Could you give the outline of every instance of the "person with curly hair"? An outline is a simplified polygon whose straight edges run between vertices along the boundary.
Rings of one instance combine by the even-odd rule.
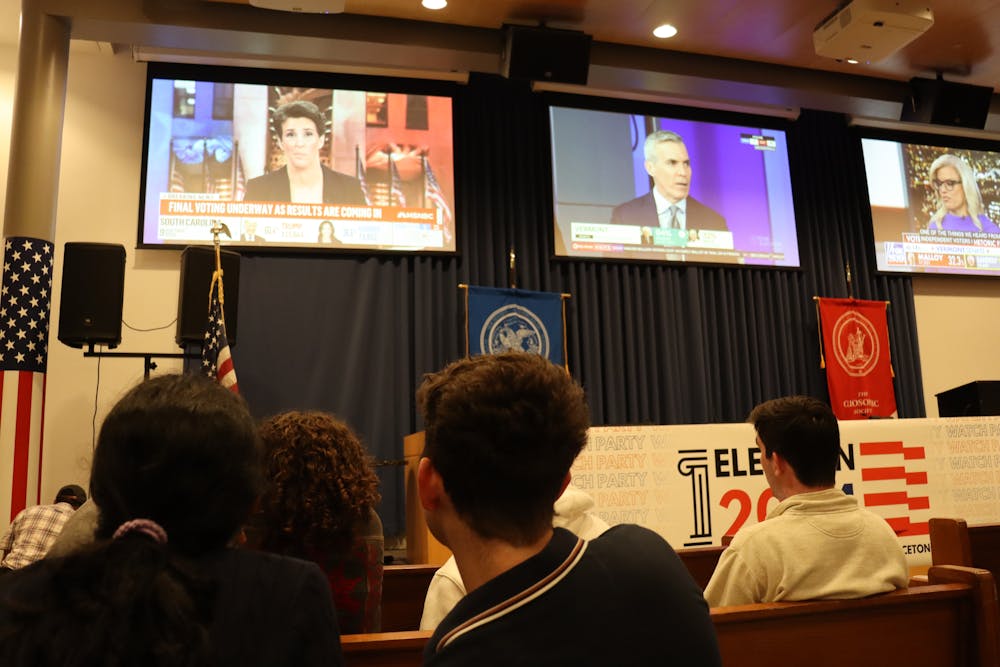
[[[377,476],[362,444],[349,426],[327,413],[291,411],[266,419],[259,428],[264,445],[265,490],[261,497],[259,511],[248,529],[248,545],[254,548],[313,561],[326,573],[334,600],[342,633],[379,632],[381,624],[381,600],[384,542],[381,522],[375,510],[380,500]]]

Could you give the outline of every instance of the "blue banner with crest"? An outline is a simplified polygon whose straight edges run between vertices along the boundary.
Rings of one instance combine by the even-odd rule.
[[[515,289],[467,286],[467,355],[492,354],[513,350],[537,353],[547,358],[555,364],[566,367],[563,296],[559,293],[543,292]]]

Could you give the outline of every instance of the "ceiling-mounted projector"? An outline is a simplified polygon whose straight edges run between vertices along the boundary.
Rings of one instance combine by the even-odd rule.
[[[883,60],[904,47],[929,29],[934,23],[933,13],[924,0],[854,0],[823,21],[813,33],[814,48],[818,55],[841,60],[851,59],[867,63],[873,63]]]
[[[340,13],[344,12],[346,0],[250,0],[250,5],[267,9],[284,11],[306,13]]]

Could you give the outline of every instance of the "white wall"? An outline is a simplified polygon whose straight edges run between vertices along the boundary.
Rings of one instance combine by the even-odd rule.
[[[927,417],[938,417],[938,412],[935,394],[975,380],[1000,380],[1000,283],[997,279],[919,276],[913,279],[914,296]],[[907,381],[897,376],[896,382]]]
[[[47,382],[41,493],[43,502],[49,502],[61,485],[71,483],[87,484],[95,429],[121,393],[143,377],[143,359],[84,358],[83,351],[63,345],[56,338],[60,310],[64,244],[70,240],[124,244],[127,254],[123,319],[135,329],[163,329],[146,333],[123,329],[123,343],[116,351],[149,352],[180,352],[173,339],[179,280],[179,251],[135,250],[136,239],[146,65],[134,63],[129,54],[99,53],[93,43],[74,43],[71,53],[62,147],[56,233],[56,249]],[[179,360],[159,360],[158,372],[180,370]],[[12,92],[6,90],[5,112],[9,113]],[[9,151],[9,137],[2,137],[4,154]],[[13,77],[5,72],[3,86]]]
[[[56,258],[52,323],[58,322],[63,248],[66,241],[120,242],[127,250],[124,320],[131,326],[144,329],[165,327],[158,331],[145,333],[124,329],[120,351],[179,352],[173,340],[178,293],[179,251],[135,251],[145,77],[145,65],[133,63],[128,53],[113,56],[96,52],[93,45],[75,45],[71,57],[63,138],[56,236]],[[975,379],[1000,379],[1000,355],[996,351],[995,337],[1000,330],[1000,283],[985,279],[914,278],[918,333],[928,417],[938,415],[934,394]],[[55,325],[50,334],[42,489],[43,502],[52,497],[60,486],[69,482],[86,485],[95,426],[120,394],[142,377],[142,359],[84,359],[82,352],[57,342]],[[0,123],[10,127],[17,48],[0,43]],[[0,205],[5,191],[9,135],[0,131]],[[160,360],[158,372],[180,370],[180,361]]]

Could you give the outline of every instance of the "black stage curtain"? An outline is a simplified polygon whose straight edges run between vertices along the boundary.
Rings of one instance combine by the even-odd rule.
[[[509,248],[516,248],[518,287],[571,293],[567,313],[570,372],[586,387],[594,425],[741,422],[756,402],[799,392],[826,398],[813,296],[847,296],[845,265],[851,263],[855,297],[890,300],[890,334],[900,417],[925,416],[911,283],[908,277],[876,275],[860,145],[841,115],[804,111],[788,135],[803,269],[787,270],[553,261],[547,113],[543,100],[523,83],[478,75],[456,93],[457,257],[245,256],[241,267],[240,340],[233,352],[241,388],[258,417],[293,408],[327,409],[350,422],[378,460],[396,461],[402,458],[402,436],[421,428],[412,397],[421,377],[465,353],[459,283],[506,287]],[[400,466],[382,465],[383,519],[387,535],[403,533],[405,513]]]

